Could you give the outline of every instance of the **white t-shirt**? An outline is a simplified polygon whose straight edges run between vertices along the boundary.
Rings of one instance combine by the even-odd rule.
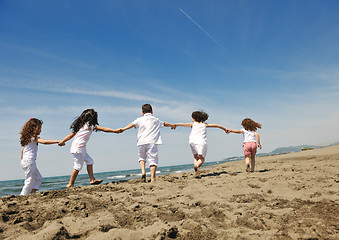
[[[36,160],[37,156],[38,146],[38,142],[32,139],[28,144],[24,146],[23,153],[23,159],[30,160]]]
[[[207,139],[206,124],[204,123],[200,123],[194,122],[192,126],[191,135],[190,133],[189,139],[189,143],[200,144],[207,144]]]
[[[143,145],[146,144],[158,144],[156,145],[162,144],[162,142],[160,134],[160,128],[164,128],[164,122],[155,117],[150,113],[145,113],[144,116],[137,118],[133,123],[138,130],[137,137],[137,146]]]
[[[244,128],[240,130],[244,131],[243,132],[243,136],[244,142],[256,142],[255,131],[250,131],[244,129]]]
[[[87,122],[83,127],[79,129],[79,130],[74,137],[74,139],[71,146],[71,153],[78,153],[79,151],[79,149],[83,149],[84,147],[86,150],[86,145],[93,131],[95,130],[96,126],[91,126],[91,128]]]

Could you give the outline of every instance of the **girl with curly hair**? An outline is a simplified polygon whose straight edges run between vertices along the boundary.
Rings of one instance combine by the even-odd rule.
[[[174,124],[174,129],[178,126],[187,127],[192,127],[191,133],[189,137],[189,142],[194,158],[194,162],[195,178],[201,178],[199,168],[204,162],[206,157],[207,151],[207,135],[206,128],[219,128],[223,130],[227,133],[228,129],[218,124],[211,124],[205,123],[209,116],[208,114],[202,111],[196,111],[191,114],[192,122],[188,123],[178,123]]]
[[[44,140],[39,137],[42,127],[43,121],[35,118],[31,118],[23,127],[20,133],[21,137],[20,138],[20,142],[22,147],[21,154],[21,165],[25,173],[25,179],[24,186],[22,190],[20,195],[27,195],[31,193],[34,193],[39,190],[40,186],[42,182],[42,177],[36,165],[36,161],[38,148],[38,143],[50,145],[48,144],[55,144],[60,142],[57,140]]]
[[[255,156],[257,151],[257,147],[262,148],[261,144],[260,143],[260,138],[258,133],[256,132],[257,128],[261,128],[261,124],[256,122],[249,118],[245,118],[242,122],[241,125],[244,127],[240,130],[230,130],[227,132],[231,132],[239,134],[242,133],[243,135],[243,140],[244,138],[243,144],[245,159],[246,167],[246,171],[249,172],[253,173],[254,172],[255,164]]]
[[[88,109],[83,111],[81,115],[73,121],[73,122],[69,128],[73,131],[61,141],[59,142],[59,146],[64,146],[66,142],[74,137],[71,147],[71,153],[74,159],[74,164],[73,169],[70,180],[66,188],[73,187],[78,174],[82,168],[84,163],[86,162],[88,175],[89,175],[91,185],[99,184],[104,180],[99,180],[95,179],[93,172],[93,166],[94,162],[92,158],[88,154],[86,149],[86,145],[93,131],[102,131],[106,132],[121,133],[118,131],[113,129],[102,127],[98,125],[98,117],[97,112],[92,109]]]

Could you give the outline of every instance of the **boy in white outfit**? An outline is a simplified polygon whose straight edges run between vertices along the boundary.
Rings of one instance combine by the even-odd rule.
[[[158,149],[157,145],[162,144],[160,133],[160,128],[167,127],[174,128],[174,125],[166,122],[164,122],[153,116],[153,112],[151,104],[144,104],[142,107],[142,115],[144,116],[138,118],[134,121],[125,127],[117,129],[121,133],[125,131],[134,127],[138,129],[137,139],[138,153],[139,161],[142,173],[142,180],[146,183],[146,172],[145,168],[146,160],[148,160],[151,172],[151,182],[155,181],[156,169],[158,165]]]

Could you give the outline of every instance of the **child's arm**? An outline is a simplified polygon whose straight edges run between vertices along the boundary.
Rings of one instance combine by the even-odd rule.
[[[73,132],[71,133],[64,138],[64,139],[57,144],[60,146],[64,146],[65,144],[65,142],[69,141],[71,139],[75,136],[76,133]]]
[[[116,130],[120,133],[124,132],[124,131],[132,128],[136,126],[135,125],[134,123],[130,123],[130,124],[123,128],[119,128]]]
[[[176,123],[174,124],[175,128],[176,126],[187,127],[192,127],[193,126],[193,122],[189,123]]]
[[[241,130],[233,130],[229,129],[226,131],[235,133],[239,134],[244,132]]]
[[[227,129],[221,125],[217,124],[207,124],[206,122],[206,127],[213,128],[219,128],[223,130],[227,133],[228,133],[229,129]]]
[[[22,147],[21,152],[21,161],[23,158],[23,153],[24,147]]]
[[[39,138],[37,138],[37,142],[43,144],[48,145],[52,144],[56,144],[60,142],[57,140],[46,140]]]
[[[171,127],[171,129],[175,129],[176,128],[175,124],[171,124],[171,123],[164,122],[164,127]]]
[[[121,133],[117,130],[115,130],[110,128],[98,126],[96,126],[96,130],[97,130],[109,133]]]
[[[256,131],[255,133],[256,138],[258,145],[258,146],[261,150],[262,147],[260,142],[260,138],[258,133]]]

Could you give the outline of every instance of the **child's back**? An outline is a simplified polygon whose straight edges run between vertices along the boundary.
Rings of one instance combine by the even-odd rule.
[[[192,126],[192,129],[189,138],[189,144],[194,143],[199,144],[203,144],[207,143],[207,138],[206,125],[207,124],[203,123],[194,122]]]
[[[133,122],[135,126],[138,130],[137,141],[137,145],[139,146],[145,144],[158,144],[156,145],[162,144],[162,141],[160,133],[160,129],[164,127],[164,122],[161,121],[150,113],[145,113],[143,116],[138,118],[134,121]]]

